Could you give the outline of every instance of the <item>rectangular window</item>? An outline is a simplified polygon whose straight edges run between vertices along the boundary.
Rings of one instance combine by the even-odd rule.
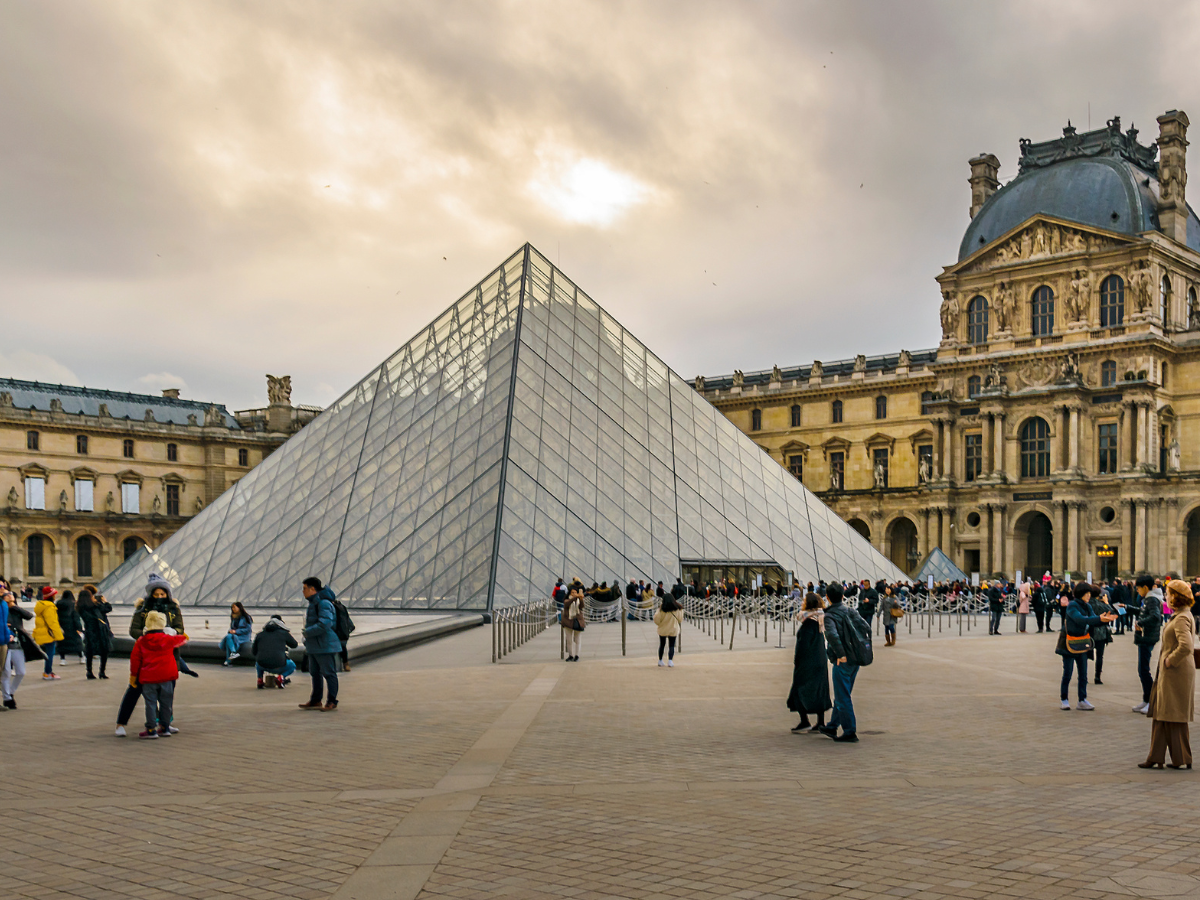
[[[178,516],[180,513],[180,486],[177,484],[166,484],[166,511],[168,516]]]
[[[33,535],[27,539],[27,567],[26,574],[30,577],[44,577],[44,553],[43,538],[38,535]]]
[[[167,443],[167,460],[175,463],[178,459],[178,446],[174,443]]]
[[[135,514],[140,513],[140,486],[135,483],[122,483],[121,488],[122,513]]]
[[[242,448],[238,450],[238,465],[244,467],[249,466],[249,457],[247,449]],[[761,430],[761,412],[755,409],[755,430]]]
[[[1117,470],[1117,454],[1118,448],[1117,423],[1098,425],[1099,456],[1098,469],[1099,474],[1115,474]]]
[[[788,468],[792,475],[798,480],[803,480],[803,456],[798,454],[789,456],[788,463]]]
[[[25,478],[25,503],[26,509],[33,510],[45,510],[45,482],[43,478],[30,476]]]
[[[80,455],[87,455],[89,451],[88,435],[78,435],[76,438],[76,452]]]
[[[836,451],[829,454],[830,464],[830,487],[834,490],[844,490],[844,452],[840,451]]]
[[[841,400],[834,400],[831,405],[831,418],[833,424],[843,423],[843,405]]]
[[[76,563],[76,576],[81,577],[92,577],[93,573],[92,562],[92,540],[88,537],[80,537],[76,543],[77,558]]]
[[[123,442],[123,456],[126,458],[134,458],[134,441],[131,439],[125,439]]]
[[[966,434],[964,438],[964,476],[966,481],[973,481],[980,477],[982,471],[983,451],[982,434]]]
[[[40,437],[38,431],[29,431],[27,434],[27,449],[36,451],[40,449]]]
[[[889,450],[886,448],[877,448],[873,450],[873,466],[872,471],[875,488],[884,488],[888,487],[888,478]]]
[[[78,511],[94,511],[94,483],[90,480],[79,479],[75,481],[75,509]]]

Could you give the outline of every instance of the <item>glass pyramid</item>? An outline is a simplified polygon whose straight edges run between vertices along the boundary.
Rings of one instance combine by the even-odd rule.
[[[927,581],[928,577],[932,575],[936,583],[941,582],[958,581],[969,582],[971,578],[952,562],[952,560],[938,547],[934,547],[932,551],[928,554],[913,577],[913,581]]]
[[[198,604],[300,605],[300,581],[309,574],[321,577],[351,607],[483,610],[547,596],[556,578],[577,576],[584,581],[675,580],[681,560],[772,560],[801,580],[904,578],[899,571],[542,256],[526,245],[156,550],[126,563],[105,579],[103,589],[114,600],[131,603],[153,570],[176,586],[183,603]]]

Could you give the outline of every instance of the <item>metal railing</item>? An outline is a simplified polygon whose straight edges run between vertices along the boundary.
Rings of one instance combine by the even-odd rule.
[[[495,663],[518,647],[545,631],[550,624],[557,622],[558,616],[557,607],[553,599],[544,599],[517,605],[495,609],[492,614],[492,662]]]

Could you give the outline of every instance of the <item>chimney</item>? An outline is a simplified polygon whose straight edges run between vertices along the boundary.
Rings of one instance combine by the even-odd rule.
[[[162,389],[162,395],[164,398],[179,399],[180,395],[180,389]]]
[[[999,182],[997,177],[1000,164],[999,159],[993,154],[981,154],[969,161],[971,172],[969,183],[971,187],[971,198],[970,217],[973,218],[991,195],[995,193],[999,186]]]
[[[1186,244],[1188,211],[1185,194],[1187,177],[1186,168],[1186,132],[1190,123],[1186,113],[1172,109],[1157,119],[1160,129],[1158,144],[1159,151],[1158,174],[1160,197],[1158,208],[1159,230],[1180,244]]]

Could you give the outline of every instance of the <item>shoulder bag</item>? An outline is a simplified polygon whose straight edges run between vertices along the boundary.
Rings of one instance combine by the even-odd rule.
[[[1091,652],[1094,648],[1095,644],[1093,639],[1090,634],[1078,636],[1072,636],[1068,634],[1065,638],[1065,646],[1067,651],[1074,655],[1081,655]]]

